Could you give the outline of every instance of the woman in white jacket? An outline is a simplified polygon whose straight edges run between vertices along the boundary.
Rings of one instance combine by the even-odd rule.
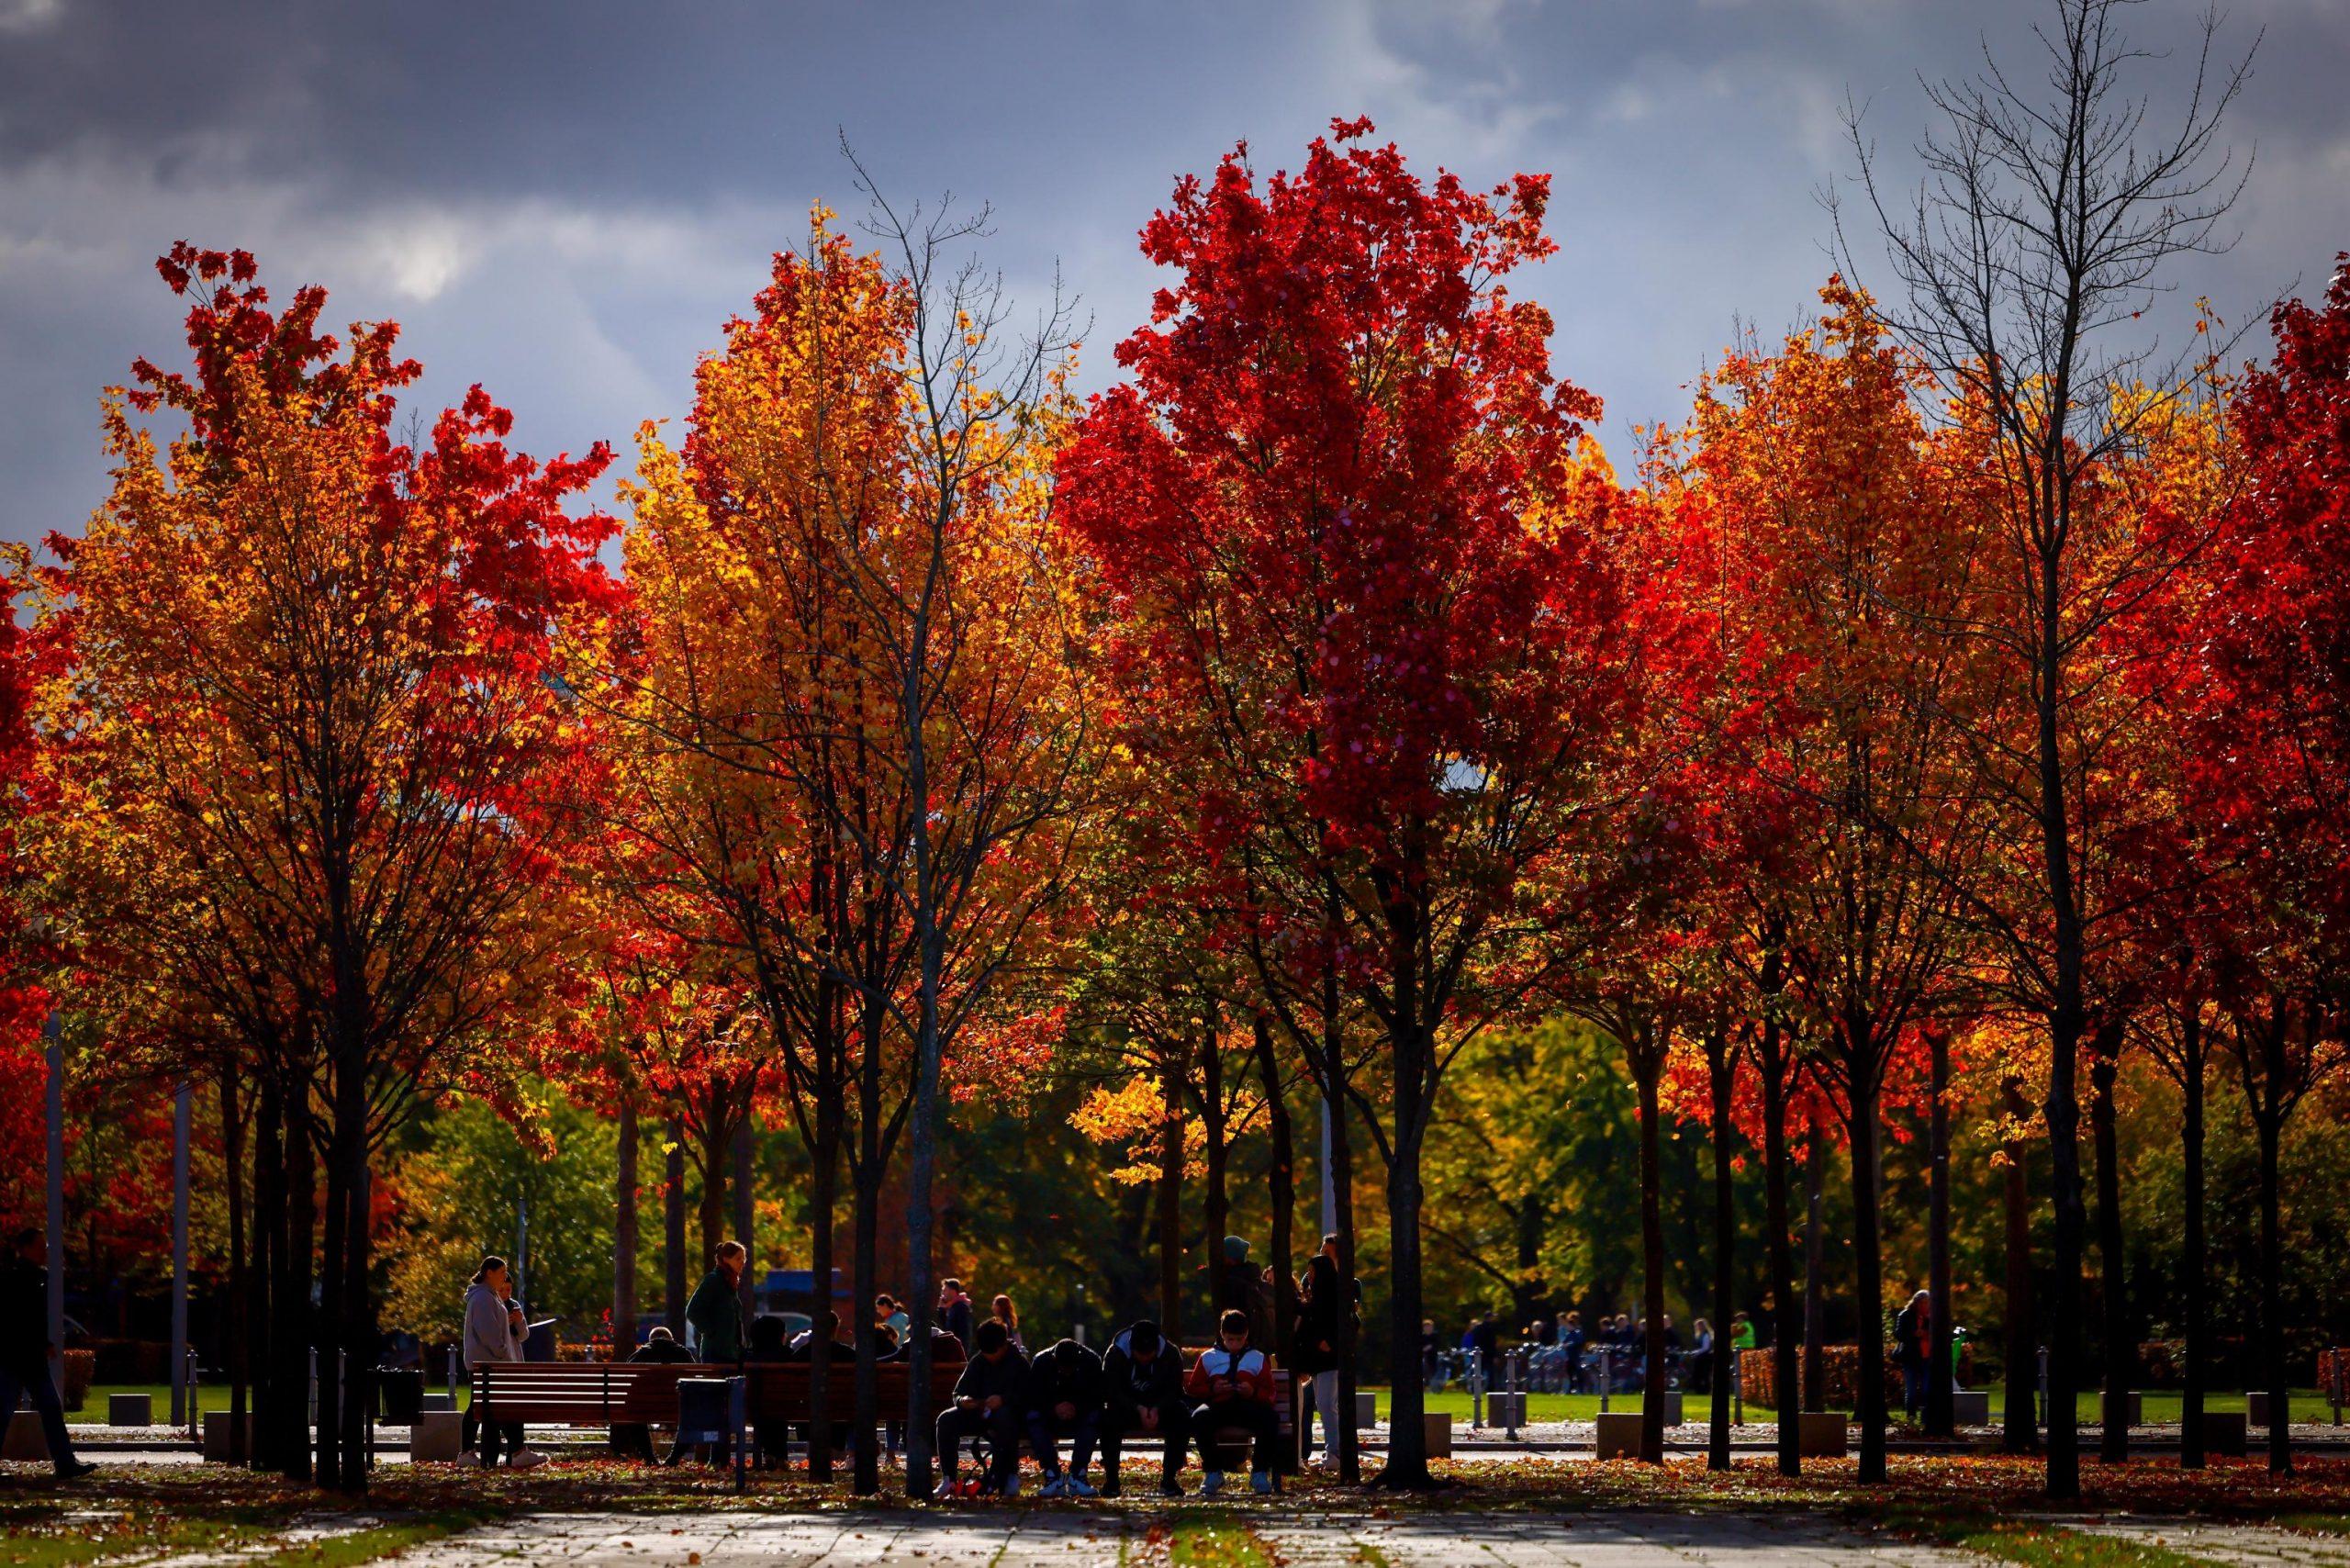
[[[528,1327],[520,1305],[513,1299],[511,1278],[504,1259],[494,1255],[486,1256],[467,1289],[464,1305],[463,1351],[468,1371],[494,1362],[520,1362]],[[521,1422],[480,1422],[469,1406],[465,1423],[468,1452],[464,1462],[494,1467],[504,1447],[511,1468],[529,1469],[544,1462],[544,1455],[525,1446]],[[472,1434],[478,1428],[480,1447],[475,1451]]]

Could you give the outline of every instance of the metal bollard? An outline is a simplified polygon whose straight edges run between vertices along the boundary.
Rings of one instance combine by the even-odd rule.
[[[2047,1347],[2040,1347],[2037,1353],[2038,1381],[2038,1407],[2037,1425],[2043,1429],[2047,1427],[2050,1416],[2049,1380],[2048,1365],[2049,1354]]]
[[[1522,1384],[1520,1372],[1521,1350],[1514,1350],[1509,1352],[1506,1360],[1505,1375],[1509,1398],[1505,1417],[1505,1438],[1512,1442],[1517,1441],[1518,1416]]]
[[[185,1391],[185,1406],[187,1420],[187,1432],[191,1441],[201,1442],[201,1418],[197,1409],[200,1383],[200,1371],[195,1349],[191,1347],[186,1353],[183,1374],[183,1385]]]
[[[1470,1352],[1470,1370],[1469,1376],[1472,1402],[1472,1429],[1482,1429],[1485,1383],[1482,1350],[1472,1347]]]
[[[1600,1377],[1600,1414],[1609,1413],[1613,1378],[1611,1348],[1603,1347],[1598,1352]]]

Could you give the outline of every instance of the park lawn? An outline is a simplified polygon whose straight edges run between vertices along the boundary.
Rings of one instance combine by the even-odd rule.
[[[1241,1518],[1220,1509],[1203,1512],[1186,1511],[1171,1518],[1165,1538],[1172,1568],[1270,1568],[1274,1558],[1266,1544]]]
[[[170,1412],[169,1387],[162,1384],[93,1384],[80,1410],[66,1413],[69,1425],[106,1425],[109,1394],[145,1394],[150,1395],[157,1430],[169,1430]],[[218,1383],[200,1383],[197,1390],[198,1413],[228,1413],[231,1392],[225,1382]],[[461,1384],[457,1403],[461,1410],[470,1400],[470,1389]],[[430,1393],[443,1392],[440,1385],[427,1385]]]
[[[1589,1421],[1600,1412],[1598,1395],[1536,1394],[1527,1395],[1528,1417],[1531,1422]],[[2295,1389],[2290,1396],[2291,1419],[2299,1423],[2331,1422],[2332,1406],[2314,1389]],[[2142,1397],[2142,1413],[2147,1424],[2176,1424],[2180,1420],[2181,1396],[2176,1392],[2147,1392]],[[1428,1413],[1454,1415],[1464,1427],[1472,1415],[1470,1394],[1456,1385],[1426,1396]],[[1710,1420],[1710,1396],[1685,1393],[1684,1406],[1687,1426],[1703,1427]],[[2246,1409],[2243,1394],[2208,1394],[2204,1405],[2210,1413],[2234,1413]],[[2079,1420],[2092,1425],[2100,1419],[2100,1396],[2093,1392],[2078,1395]],[[1374,1395],[1379,1421],[1388,1422],[1393,1392],[1384,1386],[1366,1389]],[[1640,1408],[1640,1397],[1635,1394],[1611,1396],[1609,1409],[1630,1413]],[[1749,1423],[1775,1423],[1775,1411],[1748,1404],[1742,1413]],[[2003,1389],[1989,1390],[1990,1409],[1994,1425],[2003,1417],[2005,1405]]]
[[[2024,1518],[1975,1515],[1950,1517],[1903,1514],[1891,1521],[1905,1533],[2028,1568],[2206,1568],[2203,1561],[2161,1546],[2069,1529],[2058,1524]]]
[[[0,1568],[73,1568],[131,1559],[233,1552],[256,1568],[353,1568],[496,1517],[479,1507],[439,1506],[372,1520],[360,1529],[332,1538],[295,1540],[285,1536],[289,1525],[321,1506],[319,1496],[271,1479],[240,1474],[154,1492],[134,1486],[111,1489],[105,1499],[68,1491],[12,1495],[0,1502]]]

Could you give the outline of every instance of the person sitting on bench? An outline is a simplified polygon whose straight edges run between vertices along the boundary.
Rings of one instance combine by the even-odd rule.
[[[1271,1463],[1279,1432],[1271,1365],[1266,1354],[1251,1345],[1248,1316],[1238,1310],[1227,1310],[1221,1318],[1217,1344],[1202,1352],[1192,1365],[1184,1388],[1195,1402],[1190,1418],[1205,1473],[1203,1494],[1214,1495],[1223,1486],[1218,1438],[1223,1428],[1239,1428],[1251,1437],[1252,1489],[1259,1494],[1272,1491]]]
[[[938,1416],[934,1429],[935,1446],[943,1475],[935,1495],[942,1498],[953,1495],[963,1439],[985,1437],[991,1450],[986,1484],[1005,1496],[1017,1496],[1019,1427],[1017,1410],[1029,1371],[1028,1363],[1011,1347],[1009,1332],[1001,1322],[990,1319],[975,1329],[977,1353],[967,1362],[956,1384],[951,1405]]]
[[[1092,1497],[1098,1493],[1084,1478],[1098,1438],[1102,1398],[1102,1364],[1091,1350],[1066,1337],[1033,1357],[1023,1403],[1025,1433],[1046,1475],[1041,1495]],[[1057,1442],[1064,1435],[1073,1439],[1070,1471],[1063,1476]]]
[[[1130,1433],[1158,1440],[1161,1450],[1161,1495],[1173,1497],[1183,1495],[1179,1479],[1189,1432],[1189,1408],[1183,1393],[1183,1369],[1179,1350],[1166,1342],[1157,1324],[1143,1319],[1115,1337],[1102,1362],[1103,1406],[1101,1431],[1104,1479],[1101,1495],[1119,1496],[1121,1439]]]

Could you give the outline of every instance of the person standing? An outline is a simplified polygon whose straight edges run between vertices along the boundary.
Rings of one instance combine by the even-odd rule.
[[[1219,1317],[1224,1311],[1239,1310],[1249,1319],[1254,1343],[1270,1348],[1274,1341],[1274,1319],[1267,1273],[1250,1261],[1250,1243],[1239,1236],[1226,1236],[1222,1242],[1223,1262],[1217,1275],[1215,1307]]]
[[[958,1279],[948,1278],[942,1281],[937,1306],[937,1325],[956,1337],[968,1355],[974,1344],[974,1316],[972,1301]]]
[[[1926,1402],[1932,1350],[1931,1301],[1930,1291],[1919,1290],[1897,1316],[1895,1329],[1897,1360],[1902,1372],[1904,1413],[1914,1421],[1922,1417]]]
[[[464,1356],[468,1372],[492,1364],[521,1361],[528,1328],[521,1305],[515,1299],[510,1272],[502,1257],[487,1254],[472,1279],[464,1302]],[[545,1455],[526,1447],[523,1423],[482,1419],[469,1404],[465,1424],[473,1462],[484,1468],[495,1467],[503,1450],[511,1469],[530,1469],[544,1462]]]
[[[716,1249],[711,1267],[688,1301],[686,1317],[695,1336],[695,1350],[700,1362],[729,1365],[744,1361],[746,1337],[738,1283],[747,1263],[747,1251],[739,1241],[726,1240]]]
[[[1310,1263],[1303,1291],[1302,1314],[1293,1329],[1295,1347],[1293,1369],[1305,1382],[1306,1406],[1300,1413],[1298,1434],[1302,1463],[1310,1461],[1313,1450],[1313,1419],[1319,1412],[1325,1450],[1335,1457],[1338,1450],[1338,1383],[1346,1293],[1338,1270],[1337,1235],[1325,1236],[1321,1248]]]
[[[998,1294],[991,1301],[990,1315],[993,1319],[1003,1324],[1014,1350],[1025,1357],[1029,1354],[1020,1330],[1018,1315],[1012,1300],[1007,1294]]]
[[[39,1227],[26,1227],[14,1238],[6,1260],[0,1260],[0,1424],[12,1419],[21,1398],[29,1395],[41,1425],[52,1465],[59,1479],[75,1479],[92,1473],[96,1467],[73,1454],[60,1395],[48,1361],[54,1346],[47,1335],[47,1267],[35,1260],[46,1240]]]

